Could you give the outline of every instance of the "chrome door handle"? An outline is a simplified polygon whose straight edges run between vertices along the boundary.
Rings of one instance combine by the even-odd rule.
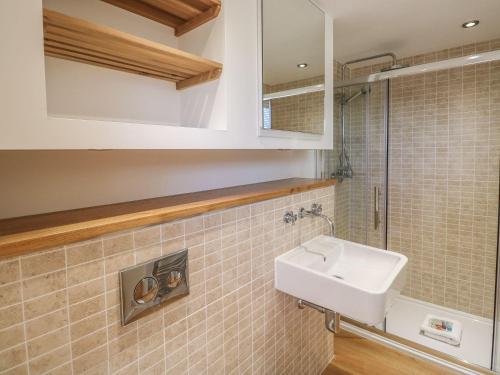
[[[376,185],[374,188],[374,195],[375,193],[374,200],[375,204],[374,205],[374,229],[377,230],[381,222],[380,217],[380,207],[379,203],[381,194],[380,188]]]

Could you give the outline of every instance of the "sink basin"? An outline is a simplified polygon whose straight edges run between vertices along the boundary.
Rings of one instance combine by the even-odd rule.
[[[401,254],[327,236],[321,235],[280,256],[275,259],[275,286],[278,290],[336,312],[361,322],[374,325],[383,321],[387,312],[395,298],[399,295],[404,285],[407,257]]]

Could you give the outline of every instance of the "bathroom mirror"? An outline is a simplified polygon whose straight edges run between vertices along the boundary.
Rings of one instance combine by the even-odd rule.
[[[324,134],[324,117],[325,47],[325,13],[310,0],[262,0],[262,91],[263,95],[262,112],[262,128],[267,129],[318,134]]]

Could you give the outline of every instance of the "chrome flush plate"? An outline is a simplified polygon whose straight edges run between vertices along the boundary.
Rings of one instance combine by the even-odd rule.
[[[121,324],[125,325],[135,320],[148,310],[153,308],[170,299],[189,294],[188,265],[188,248],[175,253],[155,259],[121,270],[119,274],[121,306]]]

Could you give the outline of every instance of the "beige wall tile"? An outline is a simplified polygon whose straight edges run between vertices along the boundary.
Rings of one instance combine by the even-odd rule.
[[[152,259],[160,257],[162,254],[162,248],[160,243],[154,245],[141,248],[135,252],[135,262],[136,264],[148,261]]]
[[[98,259],[103,257],[103,242],[104,241],[100,240],[85,242],[81,244],[69,246],[66,248],[67,260],[68,266],[72,266]]]
[[[23,277],[26,278],[40,275],[41,274],[47,273],[59,270],[65,268],[65,254],[63,249],[59,249],[61,250],[52,251],[45,253],[40,254],[21,258],[21,269]]]
[[[18,324],[18,325],[11,327],[5,329],[0,331],[0,351],[14,346],[25,341],[24,332],[24,328],[22,324]]]
[[[142,373],[147,369],[151,367],[151,365],[159,362],[163,360],[164,356],[164,349],[165,348],[161,347],[157,349],[153,351],[152,351],[144,356],[139,360],[139,372]]]
[[[6,372],[2,372],[2,375],[27,375],[28,373],[28,368],[26,363],[23,364],[18,366],[5,371]]]
[[[13,347],[9,350],[6,350],[0,353],[0,371],[7,370],[11,368],[16,367],[26,360],[26,353],[25,349],[24,344]]]
[[[77,303],[104,293],[104,278],[94,280],[69,288],[68,289],[68,300],[70,304]]]
[[[186,235],[202,231],[204,228],[203,220],[203,216],[199,216],[186,220],[184,225],[185,227],[185,233]]]
[[[105,327],[103,329],[96,331],[91,335],[85,336],[83,338],[73,341],[71,345],[73,357],[79,357],[95,348],[107,343],[107,331]]]
[[[103,246],[104,256],[108,256],[113,255],[120,252],[132,250],[134,247],[134,240],[133,233],[124,233],[117,236],[113,236],[107,237],[103,239]]]
[[[67,303],[66,294],[66,290],[61,290],[56,292],[37,298],[24,302],[24,313],[26,319],[32,319],[38,316],[63,308]]]
[[[164,241],[182,236],[185,234],[184,223],[184,221],[177,221],[179,222],[168,223],[163,225],[162,228],[162,241]]]
[[[62,289],[66,287],[66,270],[62,270],[29,279],[23,281],[23,295],[25,300],[33,298],[56,291]]]
[[[56,330],[42,336],[36,338],[27,342],[28,356],[31,358],[37,357],[43,354],[51,351],[68,343],[69,343],[69,329],[66,325],[65,327]]]
[[[142,374],[147,375],[161,375],[166,373],[166,369],[164,360],[162,360],[162,361],[158,363],[153,365],[146,369],[141,371]]]
[[[0,285],[16,281],[20,279],[20,269],[19,260],[16,259],[11,261],[5,261],[0,263]]]
[[[15,324],[22,322],[22,305],[20,304],[15,305],[0,309],[0,330],[7,328]]]
[[[155,226],[146,228],[141,230],[137,230],[133,232],[134,238],[134,244],[135,248],[138,248],[159,243],[161,242],[161,228],[159,224]]]
[[[138,360],[138,356],[137,351],[137,344],[135,344],[131,347],[128,347],[122,351],[118,352],[113,355],[110,353],[109,363],[110,371],[113,373]]]
[[[76,304],[71,305],[69,311],[70,321],[73,322],[80,320],[88,316],[92,315],[105,309],[105,295],[104,294]]]
[[[135,264],[135,254],[132,252],[125,253],[109,257],[106,258],[105,263],[105,273],[108,274],[117,272],[122,269],[129,267]]]
[[[62,327],[68,325],[67,313],[67,309],[61,309],[34,319],[26,322],[25,324],[26,328],[26,335],[28,340]]]
[[[97,370],[98,374],[100,369],[105,369],[107,373],[107,364],[104,363],[108,360],[108,354],[106,346],[101,346],[73,360],[73,368],[74,374],[92,373],[91,369],[92,370]]]
[[[106,316],[104,312],[102,312],[97,314],[93,315],[71,324],[71,337],[72,341],[76,340],[84,336],[92,333],[106,326]]]
[[[102,260],[92,262],[77,266],[71,267],[67,269],[67,277],[68,287],[102,277],[104,274],[104,261]]]
[[[0,288],[0,306],[6,306],[15,304],[21,302],[21,283],[17,282],[1,287]]]
[[[45,373],[69,361],[70,359],[70,349],[68,344],[62,347],[35,359],[29,362],[29,366],[30,374],[36,375],[40,375]]]
[[[67,363],[63,365],[56,368],[51,369],[50,372],[51,375],[64,375],[71,374],[72,368],[71,363]]]
[[[123,232],[68,246],[64,250],[56,250],[0,262],[0,269],[10,276],[0,286],[0,300],[14,305],[0,309],[0,366],[4,365],[6,371],[27,373],[26,360],[32,374],[177,374],[218,374],[225,369],[232,374],[246,374],[257,368],[269,373],[274,371],[286,352],[285,328],[277,329],[277,315],[283,323],[288,312],[297,309],[292,302],[285,308],[280,293],[274,291],[272,276],[274,256],[289,249],[300,241],[298,232],[309,239],[325,230],[322,226],[305,223],[301,228],[282,225],[281,218],[285,208],[292,204],[311,205],[302,199],[333,199],[333,187],[314,194],[299,194],[291,198],[265,202],[198,216],[191,219]],[[185,248],[189,246],[190,295],[162,306],[154,312],[124,327],[120,325],[118,271],[131,265]],[[333,344],[325,349],[321,348],[329,334],[324,330],[322,316],[308,319],[316,321],[321,329],[314,331],[298,320],[289,330],[299,331],[298,336],[312,335],[306,349],[296,348],[296,352],[307,364],[303,366],[304,373],[315,374],[311,353],[327,353],[318,361],[324,367],[331,359]],[[259,363],[259,347],[263,347],[262,367],[255,366],[254,356]],[[333,215],[333,205],[325,204],[325,213]],[[313,337],[326,337],[316,345],[310,344]],[[251,272],[254,266],[260,267],[262,272]],[[25,278],[20,277],[20,263]],[[29,355],[26,359],[25,346]]]

